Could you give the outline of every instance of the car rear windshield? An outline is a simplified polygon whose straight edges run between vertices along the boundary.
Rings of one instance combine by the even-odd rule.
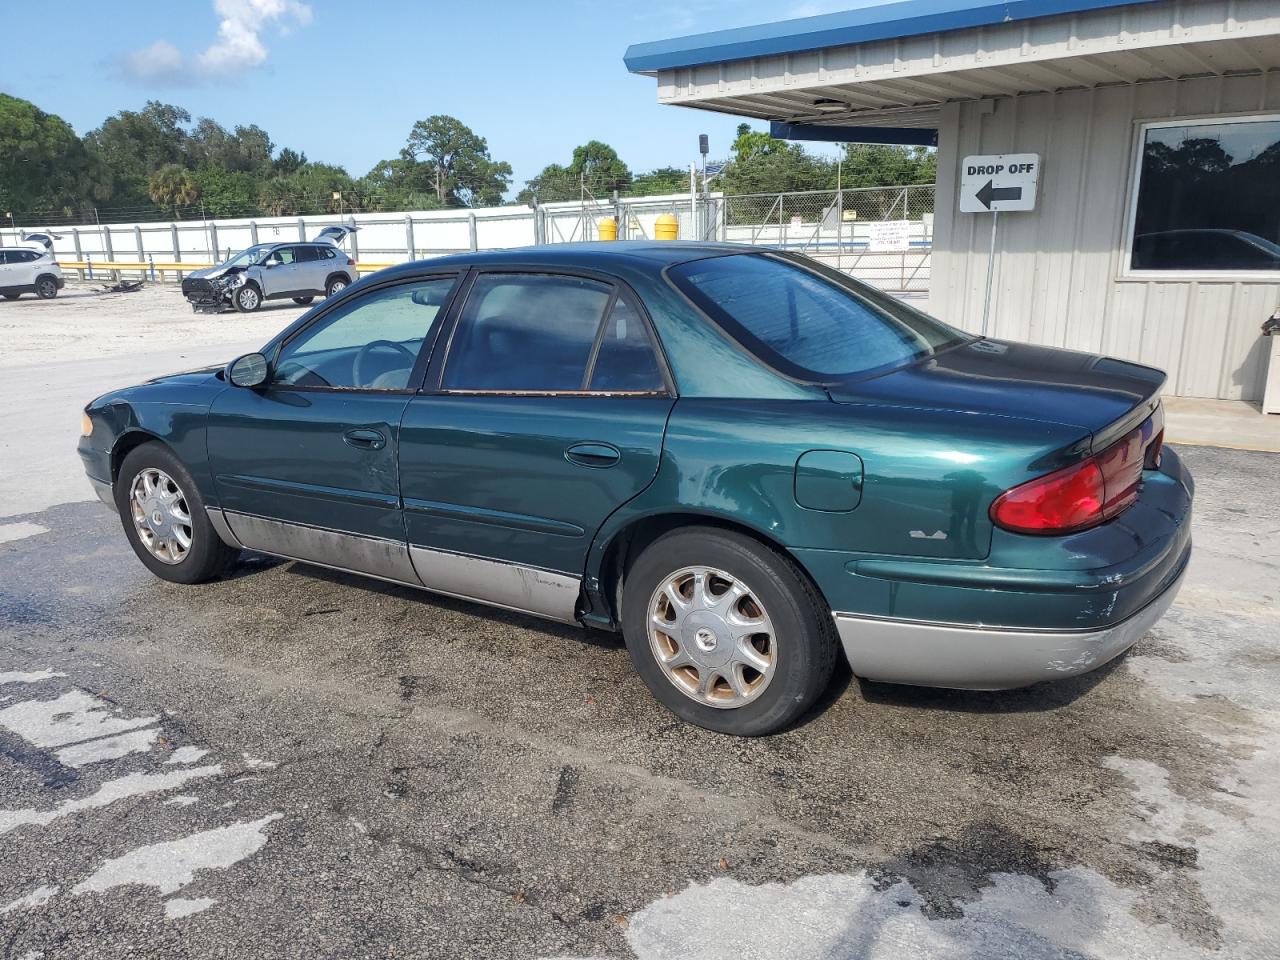
[[[828,382],[867,376],[898,367],[970,339],[964,334],[886,295],[806,258],[780,253],[749,253],[701,259],[673,266],[667,273],[678,288],[740,344],[766,364],[795,379]]]

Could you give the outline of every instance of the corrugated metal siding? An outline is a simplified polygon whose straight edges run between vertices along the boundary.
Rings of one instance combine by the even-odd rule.
[[[931,306],[936,315],[969,331],[980,328],[989,243],[990,215],[959,214],[956,186],[960,162],[965,155],[1037,151],[1043,158],[1038,206],[1035,212],[1003,214],[999,227],[992,335],[1113,355],[1159,366],[1169,373],[1169,394],[1230,399],[1260,400],[1265,372],[1260,326],[1280,301],[1280,280],[1119,280],[1136,122],[1223,113],[1280,111],[1280,75],[1275,73],[1106,87],[945,105],[941,124]]]

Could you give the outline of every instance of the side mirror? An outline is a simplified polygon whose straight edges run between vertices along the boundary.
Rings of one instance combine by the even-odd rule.
[[[250,353],[239,357],[229,363],[226,369],[226,377],[228,382],[237,387],[254,388],[265,384],[268,379],[270,371],[270,363],[262,353]]]

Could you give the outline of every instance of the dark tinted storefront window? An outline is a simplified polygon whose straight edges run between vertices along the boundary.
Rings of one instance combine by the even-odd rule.
[[[1196,271],[1237,270],[1280,270],[1280,118],[1149,126],[1144,131],[1131,263],[1132,269]]]

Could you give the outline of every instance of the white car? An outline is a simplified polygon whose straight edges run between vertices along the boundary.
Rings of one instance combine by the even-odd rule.
[[[10,300],[15,300],[24,293],[34,293],[42,299],[52,299],[66,282],[52,251],[52,238],[42,234],[33,234],[25,239],[22,246],[0,248],[0,296]]]

